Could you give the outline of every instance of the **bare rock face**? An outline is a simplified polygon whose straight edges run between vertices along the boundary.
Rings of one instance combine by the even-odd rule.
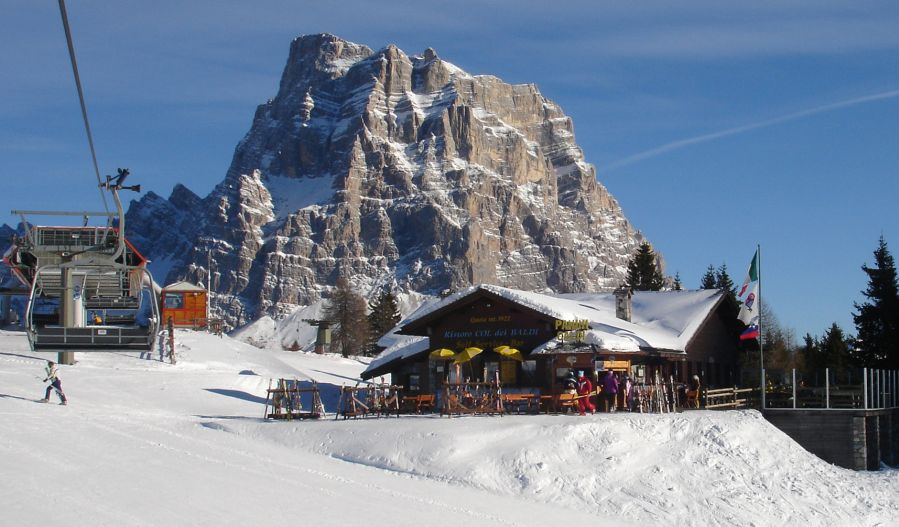
[[[411,58],[393,45],[377,52],[323,33],[294,39],[276,98],[258,107],[250,131],[238,145],[224,181],[202,200],[179,185],[167,201],[151,193],[130,207],[127,224],[140,249],[169,268],[166,282],[184,278],[204,283],[211,271],[215,291],[226,298],[231,320],[241,322],[294,305],[306,305],[322,297],[342,274],[364,292],[383,285],[432,294],[480,282],[527,290],[574,292],[614,287],[623,280],[629,256],[643,238],[633,230],[615,200],[598,181],[575,141],[572,120],[532,85],[509,85],[492,76],[472,76],[440,58],[432,48]]]

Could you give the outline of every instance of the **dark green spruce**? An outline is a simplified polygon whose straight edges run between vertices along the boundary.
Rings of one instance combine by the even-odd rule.
[[[369,310],[368,321],[370,333],[367,352],[369,354],[373,354],[377,352],[377,341],[384,335],[394,328],[401,318],[395,295],[388,289],[384,289],[375,297],[369,301]]]
[[[894,258],[890,253],[882,235],[877,248],[874,252],[874,267],[868,267],[866,263],[861,267],[868,277],[868,287],[863,293],[867,300],[863,303],[854,305],[856,311],[853,316],[857,331],[856,354],[863,366],[890,369],[899,369],[899,289]]]
[[[662,274],[659,260],[649,243],[644,241],[629,262],[626,281],[627,286],[636,291],[658,291],[662,289],[664,285],[664,277]]]

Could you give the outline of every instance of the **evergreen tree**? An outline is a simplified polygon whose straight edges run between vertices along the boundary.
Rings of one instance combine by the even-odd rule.
[[[339,277],[331,297],[325,307],[323,313],[324,319],[330,321],[332,328],[332,339],[333,345],[345,357],[362,354],[369,340],[368,320],[366,314],[366,301],[352,289],[345,277]]]
[[[640,246],[637,251],[628,264],[628,271],[626,281],[627,286],[636,291],[660,291],[664,285],[664,279],[660,267],[660,263],[650,244],[644,241]]]
[[[722,263],[715,272],[715,288],[723,290],[727,296],[736,302],[736,289],[734,284],[727,272],[726,264]]]
[[[682,282],[678,271],[675,275],[673,283],[673,290],[678,291],[682,291],[683,289]]]
[[[845,370],[848,362],[849,348],[846,337],[842,329],[834,322],[829,330],[826,331],[820,342],[820,353],[824,363],[824,367],[829,368],[839,374],[842,374]]]
[[[863,366],[891,369],[899,369],[899,286],[897,286],[897,273],[894,260],[882,235],[878,247],[874,252],[875,262],[874,267],[862,266],[862,270],[868,275],[868,288],[862,293],[869,300],[862,304],[855,303],[854,307],[857,311],[853,316],[857,332],[856,350]]]
[[[388,289],[384,289],[381,293],[369,302],[369,311],[368,320],[370,332],[367,353],[374,354],[377,350],[377,341],[384,335],[394,328],[401,318],[395,295]]]
[[[813,378],[816,371],[825,369],[824,362],[820,352],[820,346],[818,340],[807,332],[804,339],[804,344],[800,351],[804,367],[803,370],[807,378]]]
[[[850,378],[848,371],[852,362],[851,348],[853,342],[836,323],[833,323],[820,339],[814,338],[808,333],[804,338],[804,345],[800,350],[801,358],[800,362],[806,378],[820,386],[824,384],[824,371],[829,368],[831,380],[837,382],[846,382]]]
[[[705,273],[701,278],[700,289],[717,289],[717,278],[714,266],[710,264],[707,269]]]

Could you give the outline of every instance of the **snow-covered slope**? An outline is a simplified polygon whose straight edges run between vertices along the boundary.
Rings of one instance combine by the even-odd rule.
[[[354,382],[366,364],[353,359],[258,349],[232,339],[178,331],[178,365],[142,360],[132,353],[77,354],[77,365],[60,367],[70,406],[34,403],[42,394],[43,357],[29,352],[22,333],[0,332],[0,500],[0,525],[82,526],[113,525],[280,525],[286,522],[320,526],[369,524],[414,525],[564,525],[573,522],[624,525],[894,525],[899,512],[899,471],[854,472],[829,465],[807,453],[754,412],[693,412],[671,415],[526,416],[445,418],[427,416],[343,421],[266,422],[262,419],[264,395],[271,377],[314,378],[324,388],[326,409],[333,412],[338,385]]]

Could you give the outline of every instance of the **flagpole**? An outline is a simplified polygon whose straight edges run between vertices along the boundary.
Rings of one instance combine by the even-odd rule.
[[[761,255],[760,244],[757,245],[758,263],[757,271],[758,275],[758,294],[756,300],[758,307],[759,345],[760,359],[760,378],[761,400],[761,410],[764,410],[766,406],[766,387],[764,365],[763,336],[762,303],[762,288]]]

